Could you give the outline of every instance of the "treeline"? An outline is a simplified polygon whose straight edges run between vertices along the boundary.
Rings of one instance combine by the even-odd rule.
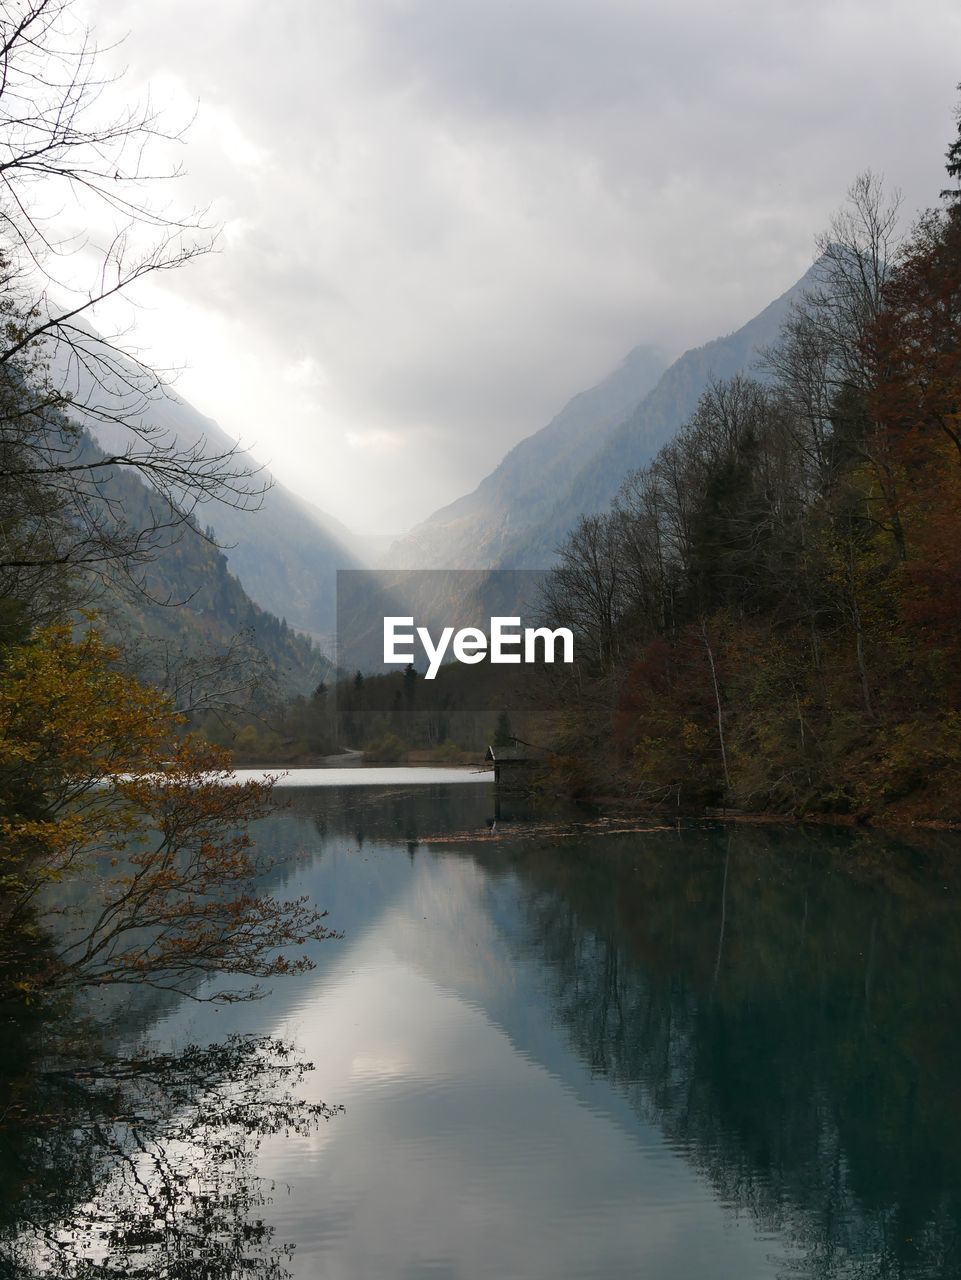
[[[336,710],[344,741],[360,743],[371,760],[399,759],[409,752],[428,753],[435,760],[456,762],[464,758],[479,759],[491,743],[506,744],[513,734],[528,731],[519,692],[522,680],[514,669],[485,662],[467,667],[455,662],[442,666],[433,680],[428,681],[411,666],[400,672],[364,677],[359,673],[337,688]]]
[[[722,805],[761,810],[938,819],[961,815],[956,787],[961,756],[961,192],[953,189],[898,243],[896,205],[886,203],[880,184],[869,175],[859,178],[821,245],[817,285],[794,312],[755,378],[739,377],[709,387],[690,421],[650,464],[629,476],[610,510],[583,518],[564,543],[547,591],[551,612],[577,629],[578,670],[552,693],[557,780],[571,793],[622,794],[678,807]],[[961,140],[948,153],[949,176],[959,179]]]
[[[230,749],[237,763],[309,763],[317,757],[347,751],[361,751],[369,762],[394,763],[409,759],[418,762],[461,763],[479,760],[491,743],[507,746],[515,735],[526,738],[533,730],[534,710],[523,696],[524,678],[516,669],[485,662],[472,667],[454,663],[443,665],[433,680],[428,680],[411,665],[403,670],[367,676],[360,672],[319,682],[310,695],[296,695],[258,714],[206,717],[206,736]]]

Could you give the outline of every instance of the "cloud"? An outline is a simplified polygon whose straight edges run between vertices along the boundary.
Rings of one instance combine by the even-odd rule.
[[[373,430],[371,431],[346,431],[345,436],[346,442],[351,449],[360,450],[393,450],[400,446],[401,440],[397,433],[381,430]]]
[[[182,390],[230,430],[261,441],[280,477],[354,525],[397,529],[472,487],[520,437],[542,425],[571,394],[603,376],[632,345],[647,340],[675,352],[735,327],[791,284],[811,260],[814,239],[857,171],[870,166],[903,187],[909,210],[932,201],[940,185],[943,151],[951,135],[961,14],[955,4],[734,2],[721,6],[698,0],[671,6],[626,0],[333,0],[285,0],[268,8],[241,0],[159,0],[150,6],[95,0],[92,14],[108,38],[127,27],[131,82],[160,81],[201,106],[184,153],[188,201],[211,203],[228,228],[220,254],[165,281],[152,300],[150,331],[160,345],[185,344]],[[301,365],[324,369],[323,385],[303,387],[282,372]],[[406,442],[406,449],[351,446],[380,436]],[[233,351],[238,388],[230,390],[229,352]]]

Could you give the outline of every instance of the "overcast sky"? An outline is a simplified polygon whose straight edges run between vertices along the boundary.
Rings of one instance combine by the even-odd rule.
[[[961,9],[956,0],[650,2],[642,0],[218,0],[89,0],[90,15],[103,39],[130,31],[123,51],[131,90],[150,81],[156,100],[199,112],[182,155],[188,171],[176,199],[210,205],[224,228],[220,253],[167,276],[147,292],[137,319],[139,338],[158,363],[185,365],[177,389],[270,464],[279,479],[360,531],[399,532],[474,486],[516,441],[546,423],[571,394],[599,380],[637,343],[653,343],[671,355],[737,327],[793,282],[812,260],[815,239],[858,171],[870,167],[901,188],[909,213],[937,199],[961,76]]]

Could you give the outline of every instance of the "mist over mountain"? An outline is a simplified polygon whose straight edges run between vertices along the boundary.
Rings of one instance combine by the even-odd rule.
[[[486,568],[498,565],[509,547],[517,544],[553,510],[559,492],[566,491],[578,473],[623,420],[626,413],[654,386],[666,366],[664,356],[651,346],[636,346],[614,371],[593,388],[575,395],[550,423],[515,446],[474,491],[433,514],[392,546],[383,561],[391,568]]]
[[[140,587],[134,588],[119,577],[106,581],[94,597],[102,628],[109,639],[121,642],[128,654],[139,655],[141,677],[168,689],[174,672],[188,673],[198,694],[206,683],[202,673],[208,666],[216,675],[217,659],[227,656],[239,687],[249,686],[261,700],[277,696],[309,695],[328,674],[331,665],[321,648],[288,624],[281,615],[258,605],[229,567],[226,556],[188,521],[135,575]],[[104,494],[121,507],[131,527],[148,529],[168,519],[162,500],[134,473],[119,471],[104,484]]]
[[[228,569],[256,605],[327,643],[336,625],[336,570],[361,568],[377,559],[388,569],[541,568],[552,563],[556,547],[582,514],[606,508],[629,472],[646,463],[692,414],[703,391],[713,381],[754,367],[759,351],[774,341],[795,299],[810,286],[816,267],[740,329],[684,354],[666,369],[663,355],[651,346],[638,346],[599,384],[575,396],[547,425],[516,445],[473,492],[446,506],[392,545],[385,556],[375,540],[358,537],[328,514],[274,481],[257,509],[243,509],[212,501],[196,514],[224,547]],[[134,364],[104,349],[97,334],[90,332],[90,365],[54,358],[53,371],[79,403],[99,403],[114,396],[126,423],[147,424],[187,449],[202,443],[215,456],[237,447],[223,428],[168,388],[145,393],[143,375]],[[80,412],[79,416],[102,448],[122,452],[135,438],[126,424]],[[257,466],[247,453],[237,452],[238,465]],[[95,378],[100,401],[89,401]]]
[[[242,509],[214,500],[196,513],[203,524],[212,529],[231,570],[255,603],[298,628],[325,641],[335,630],[336,570],[363,567],[373,548],[335,519],[272,479],[268,468],[261,467],[255,481],[270,484],[259,506]],[[105,451],[121,453],[138,442],[129,425],[145,425],[187,450],[203,443],[205,452],[215,456],[235,450],[237,466],[255,468],[259,465],[211,418],[204,415],[168,387],[157,389],[134,363],[104,346],[98,335],[90,329],[82,362],[65,347],[52,353],[51,376],[81,404],[103,406],[104,413],[73,413]],[[124,421],[110,421],[111,412]]]
[[[522,441],[472,493],[440,510],[393,546],[386,560],[392,568],[543,568],[552,562],[557,546],[582,515],[607,508],[629,472],[649,462],[692,414],[704,390],[714,381],[748,370],[763,379],[763,371],[755,367],[759,353],[774,341],[794,302],[815,283],[816,264],[797,282],[738,330],[685,353],[665,370],[652,348],[636,347],[617,370],[593,388],[575,397],[548,426]]]

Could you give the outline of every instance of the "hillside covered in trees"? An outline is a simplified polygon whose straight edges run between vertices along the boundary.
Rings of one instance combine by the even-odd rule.
[[[577,794],[617,794],[682,809],[717,804],[753,810],[904,820],[958,820],[961,805],[961,437],[961,137],[948,150],[949,188],[904,239],[897,239],[897,211],[870,174],[858,179],[823,242],[815,279],[765,354],[765,380],[739,376],[713,383],[686,424],[649,464],[630,474],[607,512],[582,518],[563,544],[549,590],[552,613],[577,626],[579,668],[551,694],[557,783]]]
[[[214,503],[204,514],[205,525],[210,527],[227,560],[229,569],[256,605],[322,641],[335,631],[336,571],[360,566],[368,553],[364,541],[312,504],[296,496],[247,453],[212,419],[203,415],[164,381],[147,379],[133,359],[109,346],[89,324],[82,324],[66,339],[51,343],[49,381],[69,400],[71,411],[102,451],[121,456],[145,429],[156,438],[170,440],[181,452],[196,450],[225,457],[232,454],[236,462],[266,482],[257,504]]]

